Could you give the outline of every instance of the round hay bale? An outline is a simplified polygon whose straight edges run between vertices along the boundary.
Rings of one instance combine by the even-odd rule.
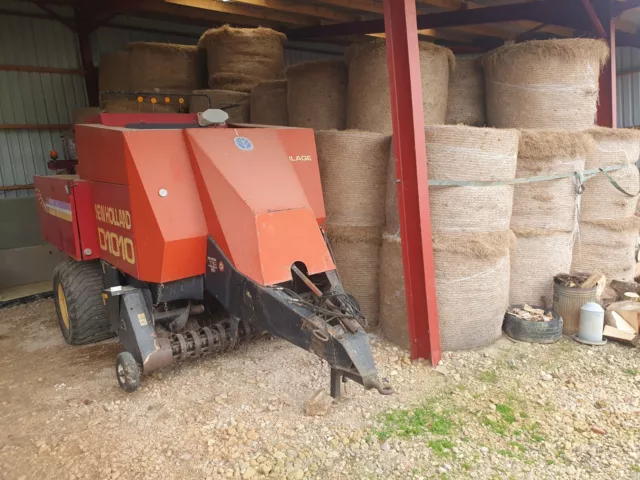
[[[287,80],[274,80],[260,83],[251,89],[250,102],[250,112],[251,124],[269,125],[288,126],[287,97]]]
[[[635,274],[636,259],[635,252],[640,223],[640,218],[634,216],[632,217],[618,220],[598,221],[588,221],[580,222],[580,230],[574,245],[571,269],[572,273],[589,272],[599,272],[605,275],[608,283],[612,280],[633,281]]]
[[[480,58],[477,57],[473,58],[456,58],[456,62],[455,71],[450,75],[446,120],[446,124],[462,124],[474,126],[482,126],[486,125],[484,75],[482,71]]]
[[[393,145],[393,140],[391,140],[390,151],[386,176],[386,180],[385,217],[385,231],[392,235],[400,234],[399,214],[399,210],[397,194],[398,184],[396,181],[395,164],[395,155]]]
[[[410,349],[410,343],[406,305],[406,296],[403,269],[400,235],[384,232],[382,239],[382,244],[380,254],[380,273],[379,277],[380,293],[380,310],[379,321],[382,333],[391,342],[405,349]]]
[[[318,130],[344,129],[346,121],[346,104],[347,70],[346,63],[341,60],[328,60],[302,63],[287,69],[286,74],[288,85],[288,107],[289,125],[297,127],[312,128]]]
[[[252,87],[263,81],[281,78],[284,67],[283,43],[286,39],[286,35],[268,28],[234,28],[226,25],[205,32],[200,39],[199,45],[206,47],[210,88],[241,91],[250,91]]]
[[[501,336],[501,329],[509,298],[509,248],[514,234],[507,232],[465,234],[450,236],[434,236],[433,240],[437,299],[441,347],[446,351],[483,347],[491,344]],[[381,252],[380,288],[380,322],[384,335],[395,343],[403,347],[409,347],[407,318],[400,239],[399,235],[384,234]]]
[[[100,55],[99,78],[99,88],[100,92],[113,91],[131,91],[130,74],[130,69],[129,52],[121,51],[117,52],[105,53]]]
[[[509,304],[527,304],[551,308],[553,301],[553,280],[555,275],[569,271],[571,265],[574,240],[574,235],[571,231],[567,232],[538,229],[530,229],[526,230],[514,230],[516,239],[511,250],[510,285]]]
[[[142,91],[152,89],[180,89],[193,90],[198,88],[198,75],[197,46],[147,42],[136,42],[128,44],[126,48],[130,55],[130,88],[135,91]]]
[[[640,134],[637,130],[597,128],[589,131],[595,142],[596,148],[586,158],[585,169],[595,169],[609,166],[626,165],[630,167],[607,173],[624,189],[631,194],[637,194],[640,188],[640,176],[635,163],[640,155]],[[637,198],[624,195],[615,188],[604,174],[601,173],[585,182],[585,189],[582,195],[580,217],[580,221],[593,221],[622,219],[634,215],[637,204]]]
[[[205,95],[203,96],[190,96],[189,113],[196,113],[202,112],[210,108],[221,108],[229,114],[229,122],[234,123],[248,123],[250,119],[249,116],[249,109],[250,103],[249,98],[249,94],[245,93],[225,90],[194,90],[193,95]]]
[[[507,128],[582,130],[593,126],[597,107],[599,73],[609,57],[609,48],[605,40],[579,39],[536,40],[502,46],[486,54],[483,59],[486,87],[487,122],[490,127]]]
[[[510,231],[502,232],[452,235],[434,235],[433,242],[438,312],[442,350],[448,351],[482,347],[490,345],[501,336],[504,316],[509,303],[510,267],[509,248],[513,240],[513,235]]]
[[[425,129],[429,178],[463,181],[493,181],[512,180],[515,176],[517,160],[518,134],[517,130],[503,130],[462,126],[430,126]],[[440,186],[430,186],[429,191],[433,234],[443,234],[466,232],[487,232],[508,230],[510,225],[513,195],[513,185],[489,186],[488,187]]]
[[[347,53],[349,68],[347,103],[347,128],[389,134],[393,133],[387,60],[385,41],[379,39],[351,46]],[[428,42],[419,42],[419,48],[425,125],[444,124],[446,119],[447,100],[449,76],[454,67],[455,59],[451,50]]]
[[[378,285],[381,236],[381,228],[377,226],[358,226],[327,222],[326,231],[335,260],[339,276],[346,292],[353,295],[359,303],[362,311],[368,320],[370,328],[377,325],[379,309],[379,283]]]
[[[577,192],[577,180],[573,177],[514,185],[513,208],[511,223],[511,229],[547,229],[555,231],[572,231],[576,228],[577,214],[580,203],[580,197]],[[522,130],[520,134],[516,178],[524,178],[580,171],[584,169],[586,155],[595,150],[595,143],[589,135],[579,132],[553,132]]]
[[[173,106],[160,103],[154,104],[147,102],[140,103],[135,100],[122,99],[105,100],[103,110],[108,113],[176,113],[176,108]]]
[[[329,221],[342,224],[383,226],[385,222],[385,179],[391,139],[389,136],[378,133],[355,131],[334,131],[316,131],[316,143],[320,173],[327,217]]]
[[[459,125],[443,126],[432,125],[425,129],[427,148],[428,171],[430,180],[482,181],[512,180],[515,176],[517,160],[518,130],[482,128]],[[503,185],[486,187],[470,186],[429,186],[432,229],[434,234],[443,234],[463,232],[488,232],[508,230],[510,225],[513,195],[513,185]],[[386,211],[387,230],[392,233],[399,232],[398,210],[395,181],[395,159],[391,158],[388,173]]]

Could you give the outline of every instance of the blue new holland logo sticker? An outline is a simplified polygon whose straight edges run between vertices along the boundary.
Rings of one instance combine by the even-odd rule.
[[[238,149],[245,151],[248,151],[253,150],[254,147],[253,144],[248,138],[239,136],[234,138],[234,142]]]

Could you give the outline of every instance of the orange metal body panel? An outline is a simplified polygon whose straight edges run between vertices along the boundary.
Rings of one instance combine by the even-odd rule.
[[[303,129],[241,128],[138,129],[94,124],[76,126],[76,142],[79,160],[78,173],[91,186],[86,202],[92,203],[86,211],[95,213],[90,226],[96,233],[99,256],[123,271],[143,281],[161,283],[203,274],[206,269],[207,235],[211,236],[225,252],[238,270],[262,285],[272,285],[291,280],[291,264],[302,261],[310,274],[336,269],[318,225],[324,221],[325,215],[313,130]],[[235,139],[248,136],[251,148],[240,148]]]
[[[93,203],[110,212],[114,208],[117,214],[131,217],[130,229],[120,227],[117,218],[115,224],[98,220],[99,226],[107,234],[116,233],[117,239],[98,231],[102,257],[111,264],[141,280],[152,282],[166,282],[203,274],[206,266],[206,244],[207,230],[188,153],[181,130],[139,130],[98,125],[78,125],[76,132],[79,163],[78,170],[82,177],[92,181],[94,196]],[[160,188],[168,191],[167,197],[159,196]],[[128,246],[128,238],[134,242],[133,253]]]
[[[310,274],[336,269],[317,225],[317,221],[297,171],[290,160],[278,131],[270,129],[230,129],[199,129],[185,130],[185,135],[191,149],[193,165],[210,234],[217,242],[222,234],[225,251],[238,270],[260,284],[271,285],[291,280],[290,266],[297,261],[303,262]],[[236,139],[244,136],[249,139],[251,148],[243,150],[236,145]],[[307,131],[299,130],[301,145],[305,145],[304,137],[308,138]],[[313,143],[308,149],[314,150]],[[319,183],[319,173],[315,181]]]
[[[127,185],[127,160],[130,156],[126,144],[124,133],[126,129],[119,127],[111,127],[81,124],[74,126],[77,155],[79,159],[77,169],[78,175],[84,180]]]
[[[131,156],[127,166],[132,209],[135,218],[134,225],[139,262],[139,279],[153,278],[163,282],[202,274],[205,270],[207,229],[188,153],[181,130],[135,130],[126,132],[126,142]],[[166,198],[159,195],[161,188],[167,191]]]
[[[292,129],[277,129],[278,134],[287,156],[300,180],[300,183],[307,196],[309,203],[317,219],[319,224],[323,224],[326,216],[320,179],[320,176],[314,132],[310,129]]]

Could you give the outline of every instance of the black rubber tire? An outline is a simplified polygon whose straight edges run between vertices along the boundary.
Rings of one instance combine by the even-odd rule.
[[[100,265],[99,261],[77,261],[70,259],[56,266],[53,275],[53,292],[59,326],[66,343],[74,345],[81,345],[95,343],[110,338],[114,336],[108,316],[107,309],[103,302],[102,295],[103,283]],[[67,312],[68,326],[63,322],[63,317],[60,298],[60,288],[65,299]]]
[[[141,369],[132,354],[128,352],[121,352],[116,358],[116,376],[121,389],[129,394],[139,389],[140,385]]]
[[[563,321],[561,317],[554,312],[552,320],[548,322],[539,322],[527,321],[507,312],[504,319],[503,328],[506,334],[512,339],[524,342],[547,344],[556,342],[562,338]],[[514,305],[509,308],[516,307],[522,308],[521,305]],[[537,309],[542,307],[533,307]]]

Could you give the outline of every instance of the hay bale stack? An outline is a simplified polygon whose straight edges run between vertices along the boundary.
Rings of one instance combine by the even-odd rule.
[[[558,39],[525,42],[505,45],[490,52],[483,58],[486,86],[487,121],[489,126],[506,128],[582,130],[593,126],[596,112],[600,71],[610,55],[606,41],[590,39]]]
[[[455,350],[485,346],[496,340],[501,334],[501,328],[509,297],[509,249],[514,237],[509,229],[513,186],[472,187],[468,186],[429,186],[431,209],[436,287],[440,324],[441,343],[444,350]],[[515,177],[519,133],[515,130],[502,130],[461,126],[430,126],[425,129],[430,179],[504,181]],[[402,346],[408,346],[407,322],[402,269],[394,165],[393,157],[389,163],[387,179],[387,221],[381,254],[380,302],[382,330],[388,338]]]
[[[144,102],[140,103],[135,100],[123,99],[111,99],[104,102],[103,110],[108,113],[176,113],[176,108],[175,106],[159,103],[153,104],[149,102]]]
[[[640,132],[632,129],[620,129],[594,128],[588,132],[593,137],[596,147],[592,153],[586,157],[586,169],[596,169],[609,166],[628,165],[628,167],[608,173],[623,189],[633,195],[637,194],[640,187],[638,168],[634,165],[640,155]],[[633,216],[637,205],[637,198],[627,196],[615,189],[608,179],[604,174],[599,174],[585,182],[580,215],[580,221],[595,221],[621,219]]]
[[[357,299],[370,327],[377,325],[379,310],[379,269],[381,234],[381,227],[334,223],[327,220],[326,231],[335,260],[339,276],[346,292],[352,295]]]
[[[510,304],[528,304],[551,307],[553,296],[553,279],[555,275],[569,271],[572,260],[573,244],[578,223],[577,215],[580,202],[575,177],[564,178],[515,185],[511,226],[517,238],[511,253],[511,275]],[[557,174],[570,174],[584,169],[585,157],[593,152],[595,144],[589,135],[579,132],[558,132],[523,130],[520,134],[516,179]]]
[[[129,52],[119,52],[104,53],[100,55],[99,78],[99,88],[100,92],[113,91],[131,91],[130,74],[130,69]]]
[[[450,77],[446,119],[446,123],[451,125],[460,124],[475,126],[484,126],[486,122],[485,93],[484,75],[482,69],[480,58],[456,58],[455,70]]]
[[[327,217],[329,221],[340,224],[378,226],[383,226],[385,222],[385,178],[391,142],[390,136],[378,133],[355,131],[332,131],[316,131],[316,142],[321,179]]]
[[[389,82],[385,40],[374,40],[369,42],[352,46],[346,54],[349,67],[349,74],[347,100],[347,128],[389,134],[393,132],[391,112]],[[419,49],[423,95],[424,116],[425,124],[445,124],[446,115],[449,74],[456,62],[451,50],[426,42],[419,42]]]
[[[430,126],[425,129],[429,178],[435,180],[480,181],[498,181],[511,180],[515,177],[518,146],[518,132],[514,130],[503,130],[462,126]],[[512,209],[513,185],[500,185],[487,187],[467,186],[430,186],[429,191],[433,234],[504,231],[509,229]]]
[[[216,89],[250,92],[253,87],[262,82],[282,78],[284,63],[283,43],[286,39],[285,35],[268,28],[234,28],[227,25],[220,28],[211,29],[205,32],[200,39],[199,45],[206,48],[209,77],[209,88]]]
[[[346,105],[347,67],[344,61],[328,60],[302,63],[287,69],[286,74],[288,85],[288,113],[290,126],[312,128],[318,130],[344,129],[346,121]]]
[[[640,217],[632,217],[616,220],[590,221],[581,221],[579,235],[574,245],[571,271],[576,273],[581,272],[599,272],[605,275],[608,283],[612,280],[633,281],[635,274],[635,268],[636,262],[635,251],[640,225]]]
[[[513,207],[511,229],[543,229],[570,232],[576,229],[577,209],[580,204],[580,198],[577,193],[577,186],[575,177],[570,177],[546,181],[517,184],[514,189]],[[526,178],[558,174],[570,174],[584,169],[586,156],[592,154],[595,148],[595,144],[589,135],[579,132],[555,132],[522,130],[520,134],[516,178]]]
[[[265,125],[289,126],[287,107],[287,80],[274,80],[260,83],[251,89],[250,102],[250,115],[251,123]]]
[[[444,351],[468,349],[490,345],[501,336],[501,328],[509,297],[509,247],[512,241],[511,231],[489,233],[446,235],[434,235],[433,241],[437,299],[441,346]],[[380,321],[383,333],[390,340],[403,347],[409,347],[409,342],[400,237],[396,235],[384,234],[381,252],[380,304]]]
[[[140,91],[154,89],[178,89],[193,90],[199,87],[198,81],[197,46],[147,42],[135,42],[128,44],[126,48],[129,53],[130,69],[130,86],[133,91]]]
[[[553,301],[553,279],[555,275],[569,271],[571,266],[574,240],[574,232],[556,231],[544,229],[514,229],[515,241],[511,251],[511,266],[509,304],[527,304],[551,308]]]
[[[248,123],[250,120],[249,110],[250,104],[249,94],[241,92],[222,90],[195,90],[192,94],[201,96],[190,96],[189,113],[195,113],[202,112],[210,108],[221,108],[229,114],[229,122],[234,123]]]

